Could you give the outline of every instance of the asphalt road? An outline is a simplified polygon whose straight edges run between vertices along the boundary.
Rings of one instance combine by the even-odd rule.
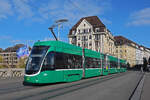
[[[150,73],[146,73],[145,75],[147,75],[145,77],[144,84],[141,96],[141,100],[150,100]]]
[[[44,86],[25,86],[22,84],[23,78],[4,79],[0,79],[0,100],[128,100],[136,86],[140,78],[141,74],[140,72],[125,72],[127,73],[118,74],[114,74],[111,79],[111,76],[104,76],[96,77],[75,82],[70,83],[66,83],[52,84]]]

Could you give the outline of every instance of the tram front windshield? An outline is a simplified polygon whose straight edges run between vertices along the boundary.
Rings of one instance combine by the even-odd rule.
[[[28,59],[25,71],[26,74],[33,74],[37,73],[40,69],[40,66],[43,60],[44,56],[45,56],[47,51],[49,47],[47,46],[34,46]]]

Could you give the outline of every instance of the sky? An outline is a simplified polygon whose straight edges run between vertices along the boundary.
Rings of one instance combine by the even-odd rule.
[[[58,20],[61,19],[66,19],[69,21],[64,23],[63,22],[62,26],[59,31],[60,33],[60,39],[65,42],[68,42],[68,38],[67,36],[72,26],[77,23],[78,20],[83,17],[90,16],[98,16],[99,18],[106,26],[112,33],[115,36],[121,35],[137,43],[146,47],[150,48],[150,0],[0,0],[0,48],[4,49],[10,46],[20,43],[28,44],[28,45],[32,46],[35,41],[42,40],[53,39],[51,32],[47,29],[51,26]],[[58,27],[57,26],[54,30],[57,36],[58,31]]]

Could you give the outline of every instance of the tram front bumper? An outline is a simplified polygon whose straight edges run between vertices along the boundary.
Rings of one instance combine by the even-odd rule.
[[[35,76],[24,76],[24,82],[31,83],[39,83],[39,81],[37,77]]]

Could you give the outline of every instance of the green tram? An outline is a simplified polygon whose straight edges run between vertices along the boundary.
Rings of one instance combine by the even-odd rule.
[[[126,61],[121,59],[118,59],[112,56],[106,55],[103,54],[98,52],[87,49],[83,49],[80,47],[69,44],[59,41],[40,41],[35,43],[33,47],[27,62],[25,70],[24,82],[31,83],[43,84],[47,83],[66,82],[70,82],[80,80],[83,78],[87,78],[96,76],[112,74],[126,71]]]

